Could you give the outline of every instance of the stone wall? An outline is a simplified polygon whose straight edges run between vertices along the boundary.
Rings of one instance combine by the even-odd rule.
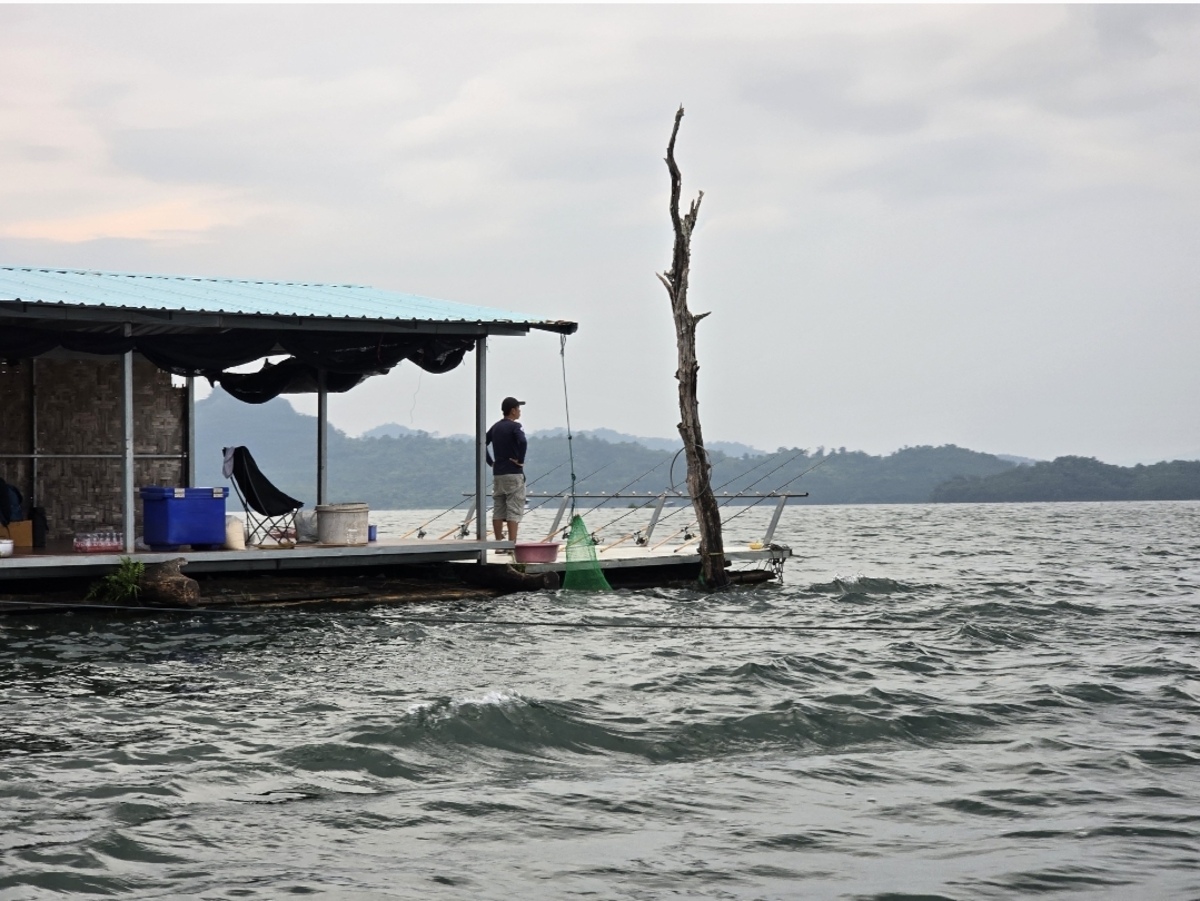
[[[73,533],[123,528],[121,460],[89,458],[83,455],[120,454],[123,430],[121,411],[121,362],[120,358],[40,359],[0,365],[0,474],[46,511],[50,538],[70,537]],[[134,439],[136,455],[170,455],[164,459],[135,459],[135,485],[185,486],[184,429],[187,389],[172,387],[170,374],[134,357]],[[33,454],[35,421],[38,459],[35,484],[31,460],[4,458],[5,454]],[[136,500],[135,533],[141,533],[141,502]]]

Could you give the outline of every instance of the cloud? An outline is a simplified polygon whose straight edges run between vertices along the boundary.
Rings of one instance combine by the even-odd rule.
[[[693,306],[714,313],[700,328],[705,432],[762,446],[833,444],[878,450],[942,440],[1039,456],[1149,445],[1156,435],[1193,448],[1200,440],[1192,409],[1200,378],[1182,335],[1196,333],[1200,211],[1200,11],[1196,6],[952,5],[729,5],[641,6],[394,5],[0,6],[0,252],[51,265],[362,283],[581,321],[570,352],[578,425],[656,435],[675,423],[673,333],[658,280],[671,252],[664,150],[676,106],[687,107],[678,149],[686,197],[705,192],[693,256]],[[491,356],[496,384],[547,387],[557,342],[497,341]],[[398,394],[429,399],[414,427],[462,432],[454,375],[419,388],[401,373]],[[353,416],[398,419],[376,392]],[[1099,421],[1139,423],[1127,438],[1083,425]],[[1069,418],[1038,395],[1071,398]],[[1097,446],[1071,445],[1083,433]]]
[[[11,238],[59,243],[76,243],[108,239],[154,241],[191,242],[202,239],[205,234],[213,230],[242,224],[261,211],[226,198],[197,196],[190,198],[177,197],[160,202],[90,214],[51,219],[17,220],[0,225],[0,235]]]

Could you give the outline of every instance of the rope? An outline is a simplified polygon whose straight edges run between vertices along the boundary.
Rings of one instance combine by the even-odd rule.
[[[814,470],[830,459],[832,455],[824,457],[817,463],[805,470],[795,477],[777,488],[775,492],[781,491],[805,475]],[[756,500],[725,520],[726,524],[754,507],[772,495],[764,495],[763,497]]]
[[[739,490],[739,493],[753,487],[791,462],[807,452],[801,449],[786,460],[747,486]],[[831,456],[824,456],[816,463],[774,490],[776,493],[815,469],[831,458]],[[722,526],[733,519],[767,499],[778,495],[773,493],[762,496],[739,512],[723,522]],[[666,543],[679,534],[689,532],[693,525],[699,526],[693,520],[693,523],[673,533],[654,547],[659,547]],[[735,497],[718,499],[718,509],[726,507],[739,498]],[[661,518],[660,522],[683,510],[691,510],[692,506],[682,506],[677,508],[670,514]],[[697,539],[689,538],[674,551],[678,552]],[[735,480],[731,479],[713,491],[719,490]],[[742,475],[747,475],[759,466],[757,466]]]
[[[938,626],[874,626],[812,625],[720,624],[605,623],[555,622],[514,620],[478,620],[451,618],[426,619],[422,618],[404,618],[403,622],[434,624],[454,624],[588,629],[609,629],[715,631],[729,630],[762,631],[937,631]]]
[[[809,625],[633,623],[599,623],[520,620],[483,620],[453,617],[395,617],[394,621],[427,625],[465,625],[546,628],[655,630],[670,631],[895,631],[937,631],[938,627],[925,625],[909,626]],[[64,610],[136,611],[143,613],[179,613],[221,615],[252,615],[268,611],[264,608],[248,609],[242,607],[218,608],[162,607],[82,604],[43,602],[17,602],[0,599],[0,604],[20,603],[24,606],[55,607]],[[288,613],[324,616],[326,612],[293,610]]]
[[[576,477],[573,453],[573,437],[570,420],[568,391],[565,359],[566,335],[560,333],[560,353],[563,382],[564,405],[566,421],[571,483],[570,489],[571,493],[571,516],[574,520],[576,509],[575,493],[576,489]]]

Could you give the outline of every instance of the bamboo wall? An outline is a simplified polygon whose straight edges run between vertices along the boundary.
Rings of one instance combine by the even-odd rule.
[[[52,360],[41,358],[0,365],[0,454],[34,454],[34,425],[36,421],[36,452],[41,455],[122,454],[123,425],[121,410],[121,359],[115,358]],[[65,538],[79,532],[123,529],[121,459],[56,459],[49,456],[38,460],[35,486],[33,461],[0,458],[0,474],[46,511],[50,538]],[[135,488],[149,485],[186,486],[186,463],[183,455],[186,411],[186,389],[171,386],[171,375],[136,357],[134,364],[134,454],[170,454],[171,459],[135,459]],[[135,498],[135,534],[141,534],[141,501]]]

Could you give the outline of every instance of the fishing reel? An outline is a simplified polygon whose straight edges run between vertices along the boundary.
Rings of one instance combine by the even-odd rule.
[[[647,545],[649,540],[645,535],[642,530],[639,530],[634,533],[634,541],[636,546],[642,547]]]
[[[693,540],[695,537],[695,535],[690,529],[684,530],[683,539],[685,542]]]
[[[468,523],[465,522],[460,525],[458,532],[458,537],[461,539],[469,538],[470,534],[470,528]]]
[[[422,539],[426,537],[427,533],[423,528],[419,528],[417,534],[417,539]]]

